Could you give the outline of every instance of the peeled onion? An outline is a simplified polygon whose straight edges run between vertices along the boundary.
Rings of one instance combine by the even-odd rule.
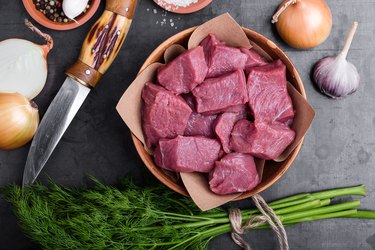
[[[316,47],[327,39],[331,31],[332,25],[332,15],[328,6],[324,0],[284,0],[280,5],[278,10],[273,17],[272,23],[276,23],[276,27],[279,34],[284,41],[292,47],[304,49]]]
[[[43,45],[38,45],[26,40],[20,39],[10,39],[0,42],[0,92],[8,92],[10,93],[17,92],[30,99],[32,99],[40,93],[46,83],[47,75],[47,63],[46,58],[48,53],[53,46],[53,42],[51,37],[37,29],[30,23],[26,20],[26,24],[34,31],[41,35],[47,40],[47,44]]]
[[[20,94],[18,93],[0,93],[0,149],[14,149],[22,146],[31,140],[35,133],[39,124],[39,115],[38,110],[35,104]]]

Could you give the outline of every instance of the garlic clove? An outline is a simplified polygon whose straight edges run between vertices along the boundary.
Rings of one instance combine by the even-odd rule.
[[[85,10],[89,0],[63,0],[62,7],[64,14],[70,19],[75,21],[75,18],[81,14]]]

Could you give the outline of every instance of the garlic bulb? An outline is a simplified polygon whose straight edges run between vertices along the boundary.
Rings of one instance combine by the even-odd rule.
[[[321,91],[328,96],[334,98],[340,97],[344,97],[355,92],[359,86],[360,77],[358,72],[355,66],[351,63],[346,60],[346,57],[348,52],[358,24],[355,21],[345,44],[344,48],[341,53],[336,56],[332,56],[321,59],[315,66],[313,74],[313,78],[316,84]]]
[[[39,124],[39,117],[38,110],[35,103],[31,102],[25,97],[18,93],[0,93],[0,149],[14,149],[22,146],[31,140],[36,131]]]
[[[89,0],[63,0],[62,7],[64,13],[68,18],[73,20],[83,12],[86,8]]]

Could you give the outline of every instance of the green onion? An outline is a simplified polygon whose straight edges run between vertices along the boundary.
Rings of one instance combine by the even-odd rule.
[[[375,219],[375,213],[374,211],[358,210],[357,213],[353,214],[354,215],[347,216],[347,218],[351,218],[368,219]]]

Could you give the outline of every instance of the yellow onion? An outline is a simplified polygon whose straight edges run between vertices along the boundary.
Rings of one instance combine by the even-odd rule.
[[[332,15],[328,6],[324,0],[284,0],[280,5],[277,11],[273,17],[272,23],[276,23],[276,27],[279,34],[286,43],[295,48],[299,48],[303,49],[312,48],[324,42],[328,37],[331,31],[332,25]]]
[[[25,97],[18,93],[0,93],[0,149],[4,149],[8,150],[17,148],[22,146],[31,140],[35,133],[39,124],[39,115],[38,110],[35,103],[31,102]]]

